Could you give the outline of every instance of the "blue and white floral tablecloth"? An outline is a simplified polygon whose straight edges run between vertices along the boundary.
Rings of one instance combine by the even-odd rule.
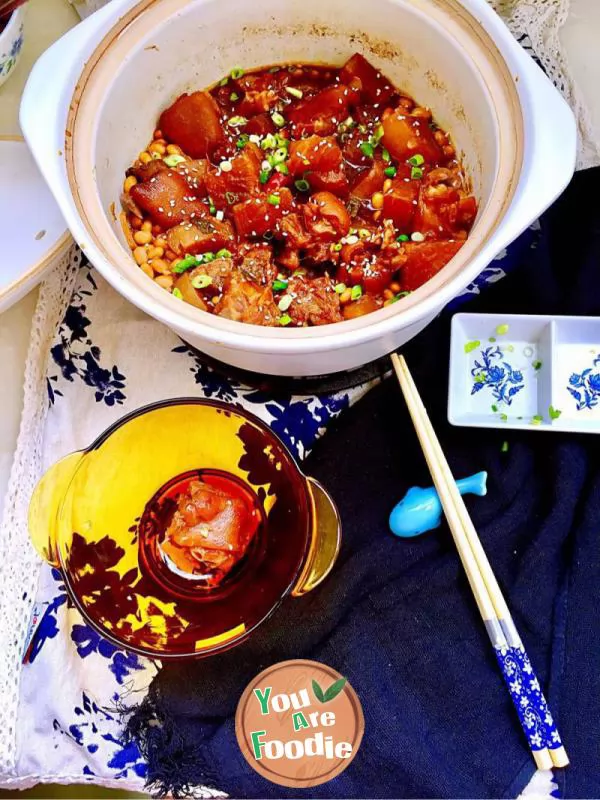
[[[135,746],[122,743],[116,707],[132,696],[137,703],[155,674],[156,666],[148,660],[117,649],[85,624],[78,611],[69,604],[59,572],[39,562],[27,537],[26,513],[31,490],[42,471],[69,452],[85,447],[115,420],[142,405],[169,397],[202,396],[239,404],[265,419],[300,459],[304,457],[329,422],[368,390],[369,385],[321,397],[279,396],[275,398],[217,375],[166,327],[148,317],[111,289],[75,248],[41,288],[27,369],[23,419],[0,537],[0,650],[3,654],[0,665],[0,784],[24,787],[37,782],[88,782],[137,790],[143,789],[146,767]],[[479,292],[485,284],[501,279],[508,264],[517,262],[535,242],[535,225],[511,250],[510,259],[503,253],[466,292]],[[32,638],[31,612],[41,619]],[[26,649],[28,662],[20,667]]]

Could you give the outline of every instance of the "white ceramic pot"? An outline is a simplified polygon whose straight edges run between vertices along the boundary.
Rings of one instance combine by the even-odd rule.
[[[295,376],[324,374],[354,368],[393,350],[415,335],[558,196],[569,180],[575,167],[576,133],[572,113],[551,84],[484,0],[370,0],[364,3],[347,0],[145,0],[114,0],[70,32],[41,56],[28,81],[21,110],[22,129],[76,239],[96,267],[119,292],[209,355],[234,365],[259,372]],[[236,66],[249,67],[289,61],[317,61],[341,64],[355,50],[362,52],[400,87],[433,110],[438,123],[450,132],[470,175],[481,210],[467,243],[438,275],[407,298],[365,317],[326,326],[292,330],[245,325],[210,315],[184,303],[159,288],[135,266],[111,208],[118,207],[124,172],[150,138],[159,113],[182,92],[207,86]]]
[[[24,28],[25,6],[19,6],[12,14],[6,26],[0,33],[0,86],[4,83],[14,71],[21,55],[24,39]]]

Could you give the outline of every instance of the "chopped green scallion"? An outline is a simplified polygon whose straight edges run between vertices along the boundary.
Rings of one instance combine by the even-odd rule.
[[[509,449],[509,445],[507,441],[504,441],[502,444],[501,448],[501,452],[504,453],[508,452]]]
[[[424,157],[420,154],[416,154],[408,159],[408,163],[412,166],[419,167],[423,165],[425,161]]]
[[[337,294],[341,294],[345,291],[347,287],[344,283],[339,283],[334,286],[334,290]]]
[[[468,342],[464,345],[464,352],[468,354],[469,353],[477,349],[480,345],[480,341],[479,340],[476,340]]]
[[[404,292],[397,293],[390,301],[390,303],[394,303],[407,296],[411,294],[411,292],[409,291],[402,291]]]
[[[230,75],[233,80],[237,80],[242,77],[245,73],[244,74],[244,69],[239,67],[235,67],[231,72]]]
[[[498,406],[494,404],[494,405],[491,406],[491,409],[493,413],[497,413],[498,411]]]
[[[363,154],[368,157],[373,158],[374,154],[374,149],[373,145],[369,142],[362,142],[360,145],[360,149]]]
[[[496,338],[495,337],[491,337],[487,340],[491,343],[495,343],[496,342]]]
[[[542,366],[542,362],[538,360],[539,361],[534,361],[532,365],[534,369],[534,370],[538,371],[540,370]]]
[[[286,86],[286,92],[292,96],[298,99],[302,99],[303,95],[303,91],[295,87]]]
[[[409,236],[405,234],[401,234],[397,237],[397,241],[400,242],[405,242],[409,241]]]
[[[277,292],[286,290],[289,283],[285,280],[278,279],[273,282],[272,287],[273,291]]]
[[[282,114],[277,111],[271,114],[271,118],[274,124],[278,127],[283,127],[286,123],[285,119]]]
[[[265,184],[269,179],[270,175],[270,171],[268,170],[262,170],[259,175],[259,180],[261,184]]]
[[[239,149],[243,149],[246,145],[248,142],[250,138],[248,134],[241,134],[239,138],[237,139],[236,144],[237,148]]]
[[[502,324],[497,326],[496,330],[496,334],[502,336],[502,335],[506,335],[509,331],[509,325],[507,324]]]
[[[267,202],[272,205],[274,206],[278,206],[280,204],[281,200],[280,196],[276,194],[269,194],[267,197]]]
[[[286,148],[280,147],[273,153],[272,157],[274,165],[281,163],[286,160],[288,154]]]
[[[505,422],[508,421],[508,417],[505,413],[501,413],[500,416],[501,421]]]
[[[384,162],[388,162],[388,164],[391,160],[391,156],[388,150],[384,147],[382,150],[382,157]]]
[[[216,257],[214,253],[210,252],[206,252],[201,256],[199,258],[199,263],[208,263],[214,261]]]
[[[231,258],[232,256],[232,252],[225,248],[219,250],[216,254],[216,258]]]
[[[384,133],[383,125],[379,124],[375,130],[373,136],[370,138],[370,142],[376,147],[380,142],[383,137]]]
[[[172,295],[176,298],[180,300],[183,300],[183,295],[181,291],[176,287],[172,290]]]
[[[283,314],[279,319],[278,321],[281,326],[285,326],[289,325],[292,321],[291,317],[287,314]]]
[[[297,190],[301,192],[306,192],[310,191],[310,185],[307,180],[303,179],[298,179],[300,180],[296,180],[294,184]]]
[[[275,170],[280,173],[284,175],[288,175],[289,174],[289,170],[288,166],[284,163],[280,163],[275,165]]]
[[[562,412],[561,410],[557,409],[555,409],[551,404],[548,411],[549,415],[549,416],[552,421],[557,419],[561,416]]]
[[[339,241],[338,243],[333,244],[331,249],[335,252],[340,252],[342,249],[342,245]]]
[[[177,263],[173,268],[172,271],[178,274],[180,274],[191,268],[196,266],[200,263],[196,257],[192,255],[188,255]]]
[[[163,158],[164,163],[169,167],[174,168],[179,164],[185,162],[185,158],[182,156],[177,154],[173,154],[167,156]]]
[[[543,416],[541,415],[534,415],[531,421],[532,426],[533,425],[540,425],[543,421]]]
[[[192,278],[192,286],[196,289],[204,289],[208,287],[212,283],[212,279],[209,275],[205,274],[201,274]]]
[[[363,292],[362,288],[360,285],[356,285],[352,287],[351,294],[351,300],[354,300],[353,301],[357,300],[362,296]]]
[[[384,174],[389,178],[393,178],[397,175],[397,171],[396,167],[392,166],[391,166],[384,169]]]
[[[278,142],[275,136],[269,133],[263,139],[261,143],[261,147],[263,150],[272,149],[276,148],[278,146]]]
[[[229,98],[231,102],[235,102],[240,99],[238,98],[240,97],[236,92],[232,92],[230,95],[230,98]]]
[[[421,168],[417,167],[412,167],[411,172],[411,179],[421,179],[423,176],[423,171]]]
[[[209,213],[214,216],[215,216],[217,210],[213,203],[209,207]]]
[[[245,117],[240,115],[237,115],[230,117],[227,123],[229,127],[242,127],[246,125],[249,120]]]
[[[228,76],[224,78],[219,82],[219,86],[222,87],[227,85],[229,81],[229,77]]]

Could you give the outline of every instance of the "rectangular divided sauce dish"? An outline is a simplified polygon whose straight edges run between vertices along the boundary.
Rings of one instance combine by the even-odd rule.
[[[486,427],[589,433],[600,433],[600,319],[592,317],[529,315],[466,314],[456,314],[452,319],[448,413],[450,423],[457,426]]]

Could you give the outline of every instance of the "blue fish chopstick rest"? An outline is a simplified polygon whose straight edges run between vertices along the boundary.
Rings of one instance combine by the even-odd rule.
[[[443,512],[437,492],[433,486],[426,489],[419,487],[412,487],[390,513],[389,525],[393,534],[402,538],[411,538],[434,529],[440,525]],[[487,472],[483,471],[466,478],[456,481],[461,495],[472,494],[479,496],[485,496],[487,492]]]

